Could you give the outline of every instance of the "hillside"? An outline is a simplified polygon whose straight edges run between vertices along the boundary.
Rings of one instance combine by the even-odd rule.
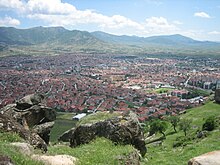
[[[45,53],[45,55],[53,55],[67,53],[100,53],[105,54],[109,53],[116,54],[160,54],[191,55],[220,55],[220,43],[205,41],[198,41],[191,38],[187,37],[177,34],[173,35],[145,37],[131,36],[125,36],[127,35],[119,36],[110,34],[98,31],[90,33],[86,31],[72,30],[68,30],[61,27],[36,27],[28,29],[18,29],[11,27],[0,27],[0,56],[13,55],[41,55]]]
[[[170,124],[166,132],[166,138],[161,145],[153,143],[147,144],[148,151],[144,158],[141,159],[141,164],[151,164],[158,165],[163,164],[168,165],[183,164],[187,164],[188,160],[193,157],[200,155],[207,152],[216,150],[220,150],[220,143],[219,139],[220,135],[219,128],[218,126],[215,130],[209,132],[206,137],[199,139],[198,138],[185,141],[185,144],[181,146],[173,148],[174,143],[178,137],[184,137],[184,133],[178,130],[175,134],[171,125]],[[103,138],[98,138],[98,139],[88,144],[78,147],[74,148],[70,148],[64,145],[53,145],[49,147],[48,155],[62,154],[66,154],[71,155],[79,159],[79,164],[102,164],[108,162],[108,164],[114,164],[116,160],[117,155],[126,155],[133,151],[132,147],[128,145],[124,146],[117,146],[113,145],[110,141]],[[206,118],[210,116],[215,116],[220,119],[220,105],[212,102],[207,103],[207,104],[200,107],[191,109],[186,112],[186,114],[180,115],[181,119],[192,119],[192,126],[188,134],[189,136],[193,137],[196,130],[200,129]],[[6,147],[11,142],[22,141],[17,135],[11,134],[0,133],[0,153],[5,154],[11,157],[13,161],[16,161],[18,165],[23,164],[42,164],[39,162],[34,161],[29,158],[24,156],[14,147]],[[73,115],[71,114],[60,114],[58,118],[59,124],[61,119],[63,120],[67,119]],[[60,129],[64,131],[67,129],[65,125],[60,125],[62,126],[55,125],[54,129]],[[82,122],[97,120],[95,116],[91,117],[85,118]],[[149,140],[148,138],[147,142],[160,138],[162,134],[157,134]],[[106,118],[106,114],[102,117]],[[102,118],[99,113],[98,116]]]
[[[212,151],[216,150],[220,150],[220,141],[218,140],[220,136],[219,127],[212,131],[208,132],[207,137],[201,138],[197,138],[186,140],[188,138],[184,138],[184,134],[183,131],[179,131],[175,134],[171,125],[170,124],[166,132],[166,138],[163,142],[161,147],[154,143],[148,144],[148,152],[146,156],[146,164],[151,164],[158,165],[162,164],[167,165],[183,164],[187,164],[188,160],[196,156]],[[192,125],[187,137],[194,138],[196,135],[197,130],[201,130],[203,124],[207,118],[211,116],[215,116],[216,118],[220,118],[220,105],[212,102],[210,102],[205,105],[200,107],[191,109],[186,112],[186,114],[180,115],[181,119],[187,119],[192,120]],[[182,145],[178,147],[173,147],[173,144],[177,142],[180,138],[184,139]],[[154,139],[158,139],[162,135],[157,133],[157,136],[147,141],[149,142]]]

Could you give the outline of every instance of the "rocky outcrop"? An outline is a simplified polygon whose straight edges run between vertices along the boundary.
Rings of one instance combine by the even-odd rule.
[[[14,164],[11,159],[7,156],[0,155],[0,165],[14,165]]]
[[[75,128],[71,128],[73,129],[68,130],[61,135],[58,139],[58,141],[69,142],[73,133],[75,130]]]
[[[201,155],[197,157],[192,158],[188,163],[188,165],[220,165],[220,151],[214,151],[212,152],[211,152]]]
[[[15,120],[8,116],[8,115],[0,113],[0,130],[6,132],[13,132],[18,134],[25,140],[35,148],[39,148],[43,150],[45,153],[47,150],[47,145],[43,139],[37,134],[30,131],[26,129],[19,123]]]
[[[124,155],[120,156],[117,157],[118,160],[118,164],[123,165],[121,164],[128,165],[140,165],[140,156],[139,154],[136,150],[134,151],[128,155]]]
[[[220,89],[216,89],[215,92],[215,97],[214,98],[217,103],[220,103]]]
[[[86,124],[78,126],[73,132],[70,141],[70,145],[71,147],[75,147],[82,144],[88,143],[92,140],[96,138],[98,136],[107,138],[111,140],[116,144],[130,144],[140,151],[141,155],[144,156],[146,152],[146,148],[144,139],[142,131],[137,119],[136,120],[133,116],[133,113],[125,117],[120,118],[118,117],[94,123],[95,124]]]
[[[33,148],[30,144],[22,142],[13,142],[15,143],[10,143],[10,145],[15,146],[19,151],[21,153],[27,156],[29,156],[33,154]]]
[[[44,97],[40,94],[34,94],[26,96],[25,97],[16,102],[16,104],[7,105],[7,106],[1,109],[1,114],[5,114],[20,124],[26,129],[38,134],[47,144],[49,143],[50,131],[53,126],[54,122],[52,122],[56,119],[56,115],[55,110],[54,110],[44,105],[43,102]]]
[[[41,161],[47,165],[75,165],[77,160],[77,159],[71,156],[67,155],[57,155],[53,156],[39,155],[34,155],[33,154],[32,159],[38,160],[36,161]]]

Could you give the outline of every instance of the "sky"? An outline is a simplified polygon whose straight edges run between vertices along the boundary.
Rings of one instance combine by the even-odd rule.
[[[29,28],[39,26],[43,26],[47,27],[54,26],[61,26],[69,30],[98,31],[103,31],[111,34],[122,35],[133,35],[145,37],[159,35],[164,35],[179,34],[199,40],[220,41],[220,0],[0,0],[0,26],[22,28]]]

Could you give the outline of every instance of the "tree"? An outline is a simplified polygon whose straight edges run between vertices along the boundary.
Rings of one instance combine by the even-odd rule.
[[[180,120],[179,117],[175,116],[171,116],[169,119],[169,120],[172,125],[175,132],[177,132],[176,128]]]
[[[214,130],[214,129],[216,125],[215,121],[215,117],[214,116],[210,116],[212,117],[207,118],[204,124],[203,125],[203,130],[211,131]]]
[[[151,123],[150,124],[150,131],[149,129],[150,135],[151,135],[158,132],[161,133],[165,138],[165,135],[166,137],[165,132],[167,128],[167,123],[164,121],[162,121],[157,119],[155,120]]]
[[[180,125],[180,131],[181,129],[184,133],[186,137],[187,132],[190,128],[191,126],[192,120],[188,119],[182,119],[180,122],[179,127]]]

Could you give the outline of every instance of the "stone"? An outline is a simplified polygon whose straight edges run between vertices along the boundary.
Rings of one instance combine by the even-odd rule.
[[[34,126],[32,130],[39,135],[40,135],[41,138],[45,140],[44,141],[48,144],[49,144],[50,134],[50,132],[55,122],[54,121],[52,122],[48,122],[38,125]]]
[[[109,119],[91,124],[78,125],[73,132],[70,141],[70,147],[75,147],[82,144],[88,143],[97,137],[104,137],[109,139],[115,143],[116,144],[130,144],[140,151],[141,155],[144,156],[147,150],[145,144],[143,133],[139,124],[137,121],[133,119],[129,113],[129,116],[125,116],[121,118],[117,117],[110,119]]]
[[[216,89],[215,92],[214,101],[215,99],[216,103],[220,103],[220,89]]]
[[[59,135],[58,141],[69,142],[72,135],[75,130],[75,128],[71,128],[73,129],[68,130],[65,132],[60,136]]]
[[[11,118],[15,120],[25,128],[23,129],[29,130],[34,133],[39,135],[46,143],[47,144],[49,143],[50,133],[51,130],[54,124],[54,122],[53,122],[56,118],[56,112],[54,109],[50,108],[43,104],[43,102],[44,96],[40,94],[33,94],[26,96],[18,101],[14,104],[8,105],[2,108],[1,110],[1,114],[6,114]]]
[[[29,108],[34,105],[37,105],[41,103],[44,98],[45,97],[41,94],[30,94],[32,95],[28,95],[24,97],[18,101],[16,103],[16,108],[22,110]]]
[[[0,122],[1,124],[0,131],[7,132],[11,132],[19,134],[19,136],[25,140],[35,148],[43,149],[41,150],[45,152],[47,151],[47,146],[45,142],[38,134],[34,133],[33,133],[29,130],[25,129],[22,125],[12,118],[11,119],[8,115],[0,113]]]
[[[201,155],[197,157],[195,157],[189,160],[188,165],[220,165],[220,151],[212,151],[214,152],[209,152],[205,154]]]
[[[33,151],[33,148],[30,144],[22,142],[13,142],[15,143],[10,143],[10,145],[17,147],[19,151],[23,154],[28,156],[32,155]]]
[[[126,155],[119,156],[117,157],[118,161],[118,164],[123,165],[140,165],[140,156],[138,152],[137,151],[137,150],[134,151],[130,153],[131,154],[124,156]]]
[[[16,165],[12,162],[11,158],[7,157],[9,156],[0,155],[0,165]]]
[[[32,159],[39,161],[41,161],[45,163],[47,165],[75,165],[77,160],[77,159],[71,156],[67,155],[57,155],[53,156],[39,155],[32,155]]]

